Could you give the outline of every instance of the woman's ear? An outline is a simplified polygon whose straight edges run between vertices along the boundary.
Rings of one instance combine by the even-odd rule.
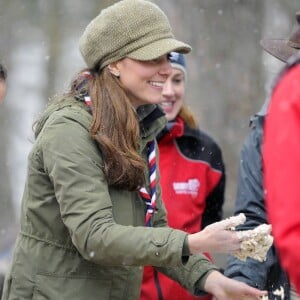
[[[117,77],[120,77],[120,72],[118,68],[116,63],[112,63],[108,65],[108,69],[110,72],[112,74]]]

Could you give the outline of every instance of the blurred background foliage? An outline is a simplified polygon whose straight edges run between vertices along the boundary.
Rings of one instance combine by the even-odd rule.
[[[261,37],[288,37],[295,21],[295,12],[300,9],[299,0],[154,0],[168,16],[176,37],[192,45],[193,51],[187,56],[188,76],[187,101],[199,120],[199,126],[213,136],[222,148],[227,172],[226,202],[224,208],[224,218],[232,214],[236,189],[237,172],[240,149],[247,133],[250,116],[259,110],[265,99],[272,79],[283,64],[262,50],[259,44]],[[97,15],[101,9],[115,2],[107,0],[0,0],[0,59],[8,68],[8,91],[5,103],[0,106],[0,168],[0,231],[1,235],[0,251],[8,249],[15,237],[26,171],[27,157],[33,143],[32,125],[53,94],[66,90],[74,73],[85,66],[78,50],[78,40],[88,22]]]

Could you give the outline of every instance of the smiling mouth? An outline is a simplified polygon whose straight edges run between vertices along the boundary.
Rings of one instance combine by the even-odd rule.
[[[162,108],[170,108],[174,105],[175,101],[165,101],[161,103]]]
[[[162,88],[164,84],[164,82],[150,81],[150,83],[149,81],[150,85],[157,87]]]

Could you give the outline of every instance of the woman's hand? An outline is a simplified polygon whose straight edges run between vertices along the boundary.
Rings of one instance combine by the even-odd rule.
[[[218,222],[214,223],[207,226],[201,231],[197,233],[191,234],[188,237],[188,242],[190,253],[193,254],[206,252],[213,253],[233,253],[240,249],[240,245],[241,241],[238,236],[236,232],[229,229],[237,225],[229,218]]]
[[[242,282],[228,278],[219,272],[217,271],[212,271],[208,276],[205,283],[204,288],[205,291],[211,294],[218,300],[243,300],[260,299],[260,297],[267,295],[267,291],[261,291],[246,284]]]

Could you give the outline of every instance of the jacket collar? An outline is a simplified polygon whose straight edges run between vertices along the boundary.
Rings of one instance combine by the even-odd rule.
[[[157,135],[161,132],[166,125],[167,121],[165,117],[165,115],[161,109],[158,105],[153,105],[148,104],[150,105],[146,105],[140,106],[137,110],[138,117],[139,119],[141,136],[142,138],[147,140],[148,141],[152,139],[155,139]]]
[[[171,139],[183,137],[183,136],[198,139],[199,137],[199,129],[197,128],[191,128],[186,124],[182,118],[178,116],[174,121],[169,121],[165,127],[159,134],[157,137],[158,140],[169,137]]]

